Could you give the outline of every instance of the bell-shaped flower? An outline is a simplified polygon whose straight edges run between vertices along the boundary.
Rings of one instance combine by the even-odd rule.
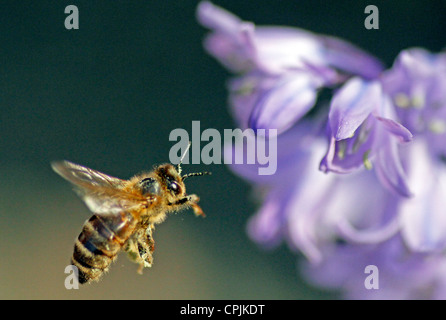
[[[251,128],[257,131],[259,129],[276,129],[278,134],[282,133],[288,129],[304,116],[315,104],[317,97],[317,89],[322,85],[323,81],[318,75],[311,75],[301,72],[291,72],[278,76],[268,76],[251,73],[243,77],[233,80],[230,84],[230,99],[233,112],[241,128]]]
[[[250,22],[246,22],[229,12],[204,0],[197,8],[197,18],[200,23],[213,31],[204,41],[205,49],[226,67],[234,72],[248,72],[254,69],[273,74],[279,74],[285,71],[295,69],[305,69],[309,66],[329,66],[343,71],[347,73],[360,75],[366,78],[376,77],[384,69],[380,61],[362,50],[349,43],[337,38],[315,34],[298,28],[273,26],[256,26]]]
[[[415,135],[422,134],[427,136],[431,152],[437,156],[446,159],[446,53],[434,54],[420,48],[413,48],[401,52],[397,58],[392,68],[384,73],[381,78],[384,90],[392,99],[393,103],[396,107],[397,114],[403,124]]]
[[[376,173],[384,185],[404,196],[410,196],[411,193],[407,184],[398,149],[399,144],[411,141],[412,135],[409,130],[396,121],[391,101],[382,91],[381,84],[377,81],[369,81],[355,77],[346,82],[333,98],[330,107],[328,125],[329,145],[328,150],[320,165],[320,169],[325,172],[349,173],[359,168],[371,169],[375,167]]]
[[[226,67],[241,76],[231,84],[231,100],[235,115],[243,115],[237,121],[243,127],[267,129],[277,129],[279,133],[284,132],[303,117],[316,103],[318,92],[322,87],[331,87],[344,81],[352,75],[359,75],[367,79],[377,77],[383,69],[382,64],[377,59],[351,44],[337,38],[319,35],[296,28],[286,27],[258,27],[252,23],[243,21],[231,13],[208,2],[200,2],[197,11],[197,17],[202,25],[213,30],[204,41],[205,49]],[[248,105],[237,102],[249,100]]]
[[[265,247],[273,247],[285,241],[292,250],[304,253],[303,271],[313,284],[342,290],[348,298],[406,299],[411,298],[446,298],[446,216],[444,212],[446,199],[446,53],[434,54],[418,48],[402,51],[389,71],[384,71],[378,60],[345,41],[294,28],[276,27],[257,27],[208,2],[201,2],[197,12],[199,22],[212,30],[203,43],[208,52],[238,76],[229,82],[231,110],[240,129],[276,129],[280,136],[251,134],[238,145],[225,146],[225,161],[233,172],[252,183],[255,195],[260,199],[258,212],[249,220],[247,230],[252,240]],[[258,174],[265,163],[255,158],[258,146],[264,143],[264,150],[273,144],[275,173],[270,175]],[[338,88],[332,97],[329,110],[317,103],[319,90]],[[375,266],[379,274],[379,290],[368,289],[366,269]],[[236,161],[239,154],[251,160],[242,164]],[[321,107],[308,117],[304,117],[316,104]]]

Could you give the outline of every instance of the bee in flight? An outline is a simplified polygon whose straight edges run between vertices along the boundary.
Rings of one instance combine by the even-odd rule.
[[[102,173],[67,161],[53,162],[52,167],[57,173],[74,185],[77,192],[94,215],[86,221],[78,238],[76,239],[71,263],[78,268],[79,280],[81,284],[99,280],[100,276],[107,271],[121,249],[127,252],[131,260],[139,265],[138,273],[142,274],[142,270],[146,267],[151,267],[153,262],[154,240],[152,235],[155,224],[161,223],[169,212],[173,212],[191,207],[197,216],[205,216],[198,204],[199,197],[194,194],[187,195],[184,181],[190,177],[211,174],[207,172],[191,173],[181,176],[181,163],[187,152],[187,148],[178,165],[164,164],[156,167],[153,171],[135,176],[129,180],[122,180]]]

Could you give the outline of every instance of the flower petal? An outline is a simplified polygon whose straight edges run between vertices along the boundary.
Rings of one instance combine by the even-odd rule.
[[[277,246],[283,238],[282,229],[285,224],[285,221],[283,217],[283,193],[271,192],[271,194],[265,199],[261,208],[248,222],[247,229],[248,234],[252,240],[261,245],[269,248]]]
[[[373,110],[377,108],[381,102],[381,87],[378,82],[371,82],[365,81],[356,77],[348,81],[344,85],[334,96],[331,103],[329,115],[329,121],[332,133],[337,141],[349,138],[353,136],[357,128],[360,126]]]
[[[310,32],[296,28],[271,26],[266,27],[262,26],[257,26],[254,37],[255,45],[257,52],[257,58],[256,63],[257,67],[265,72],[272,74],[280,74],[295,69],[305,69],[307,64],[327,68],[323,49],[323,45],[318,36]]]
[[[338,222],[337,228],[340,235],[346,240],[353,243],[360,244],[370,244],[379,243],[388,240],[398,232],[400,231],[400,224],[398,218],[393,218],[387,225],[372,229],[368,230],[359,230],[352,226],[350,222],[344,219]]]
[[[355,75],[358,75],[366,79],[373,79],[377,78],[384,68],[382,62],[371,55],[351,44],[338,38],[325,36],[321,38],[326,47],[325,57],[329,64],[336,68]]]
[[[400,143],[406,143],[411,141],[413,137],[412,133],[409,130],[399,123],[393,120],[385,118],[380,117],[376,117],[377,120],[379,120],[383,127],[390,133],[397,138]]]
[[[375,168],[378,177],[383,184],[385,186],[391,190],[405,197],[412,197],[413,195],[409,187],[404,168],[403,168],[399,154],[398,145],[397,141],[391,137],[387,137],[388,142],[384,142],[375,150],[375,159],[374,163],[376,164]]]
[[[254,24],[248,22],[244,22],[234,15],[223,9],[208,2],[201,2],[197,9],[197,18],[201,24],[215,31],[207,37],[204,42],[204,46],[207,51],[216,58],[229,69],[235,72],[245,71],[253,68],[256,58],[256,49],[254,43]]]
[[[237,32],[239,26],[242,22],[239,18],[228,11],[224,9],[214,5],[210,2],[206,1],[199,2],[197,9],[197,19],[202,25],[212,29],[218,30],[224,33],[228,34],[232,34]]]
[[[445,213],[446,201],[446,166],[442,163],[431,157],[426,141],[418,139],[413,142],[410,147],[409,179],[413,186],[415,197],[402,202],[401,207],[401,213],[402,233],[407,244],[412,250],[424,252],[445,250],[446,246],[446,217]]]
[[[315,104],[317,94],[315,85],[311,78],[306,73],[292,73],[278,79],[273,87],[259,93],[259,98],[250,116],[249,125],[253,130],[262,129],[277,129],[279,134],[289,128],[308,112]]]
[[[349,173],[359,168],[366,166],[367,169],[371,167],[370,161],[373,157],[372,148],[375,143],[376,121],[372,115],[369,115],[368,117],[354,133],[353,137],[348,138],[338,141],[331,135],[328,150],[320,164],[320,170],[326,173],[330,171],[338,173]]]

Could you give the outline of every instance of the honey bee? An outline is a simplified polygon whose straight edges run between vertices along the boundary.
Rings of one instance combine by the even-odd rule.
[[[130,259],[139,265],[138,273],[142,274],[142,269],[152,266],[155,243],[153,236],[154,226],[164,221],[168,213],[188,208],[192,208],[196,216],[205,216],[198,203],[200,198],[194,194],[187,195],[184,181],[190,177],[210,174],[209,172],[191,173],[181,176],[181,163],[187,151],[186,149],[177,167],[171,164],[163,164],[156,167],[151,172],[139,174],[128,180],[119,179],[88,168],[67,161],[53,162],[52,167],[56,172],[75,186],[75,190],[94,215],[84,223],[82,231],[76,240],[71,262],[78,270],[78,279],[81,284],[99,280],[103,273],[108,271],[110,265],[116,258],[121,249],[127,252]]]

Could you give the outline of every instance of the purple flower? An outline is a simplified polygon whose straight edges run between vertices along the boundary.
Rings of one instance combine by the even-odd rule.
[[[256,26],[250,22],[245,22],[227,11],[209,2],[205,1],[200,3],[197,9],[197,17],[200,23],[213,31],[204,41],[205,49],[230,70],[236,72],[247,72],[257,70],[272,74],[280,74],[289,70],[296,69],[306,70],[310,66],[336,68],[348,74],[357,74],[367,78],[373,78],[379,75],[383,69],[381,62],[358,48],[342,40],[332,37],[318,35],[298,28],[273,26],[269,27]]]
[[[269,76],[261,74],[251,73],[232,81],[230,85],[230,99],[235,117],[242,128],[263,129],[277,129],[279,134],[290,128],[294,123],[305,115],[314,105],[317,98],[317,89],[322,85],[323,81],[317,77],[303,72],[289,72],[279,76]]]
[[[443,209],[446,205],[446,200],[444,196],[446,191],[446,160],[446,53],[434,54],[420,48],[401,51],[392,68],[384,73],[381,78],[382,85],[387,95],[391,97],[396,108],[397,116],[414,134],[414,142],[407,146],[405,153],[405,165],[408,176],[408,182],[412,187],[415,198],[402,202],[400,207],[402,231],[407,246],[413,251],[430,252],[442,251],[446,246],[446,216]]]
[[[273,27],[256,27],[207,2],[202,2],[198,9],[198,17],[201,23],[213,31],[205,40],[205,49],[230,70],[240,74],[229,83],[231,111],[240,128],[277,129],[277,172],[273,175],[258,175],[259,164],[231,164],[231,171],[252,183],[263,204],[248,222],[247,231],[253,241],[264,247],[272,248],[285,241],[292,251],[302,252],[307,259],[300,263],[303,273],[311,283],[321,287],[341,290],[346,298],[369,299],[446,298],[446,170],[446,53],[434,54],[420,48],[409,49],[401,52],[391,69],[384,71],[378,60],[352,45],[337,38],[318,35],[295,28]],[[379,290],[367,288],[365,269],[372,265],[379,270]],[[318,103],[318,90],[327,87],[334,90],[329,109]],[[253,135],[241,145],[225,146],[233,149],[229,154],[248,151],[246,143],[269,138]],[[313,108],[319,108],[310,118],[305,115]]]
[[[395,116],[391,101],[382,91],[381,84],[377,81],[368,81],[355,77],[346,82],[342,88],[334,95],[331,103],[329,115],[329,129],[330,143],[327,153],[321,163],[320,169],[325,172],[331,171],[339,173],[348,173],[361,167],[369,169],[375,164],[378,175],[386,186],[405,196],[411,195],[405,178],[405,174],[398,153],[398,144],[409,142],[412,138],[412,134],[403,126],[394,120]]]
[[[277,129],[279,134],[284,132],[300,119],[315,105],[318,90],[342,82],[348,75],[357,74],[367,78],[377,77],[382,70],[382,65],[378,60],[350,44],[336,38],[318,35],[300,29],[287,27],[256,27],[253,23],[243,21],[232,14],[208,2],[202,2],[198,5],[197,16],[201,24],[213,31],[203,42],[207,51],[231,71],[242,75],[230,85],[232,105],[236,116],[241,115],[237,120],[241,127],[249,127],[255,129]],[[239,101],[250,102],[242,105]]]
[[[303,121],[278,137],[278,157],[277,174],[270,176],[257,176],[257,166],[232,164],[230,168],[238,175],[253,183],[257,194],[263,194],[263,203],[257,212],[248,222],[247,230],[251,239],[263,247],[272,248],[285,241],[291,250],[303,253],[307,259],[303,264],[303,272],[311,283],[317,286],[341,289],[347,298],[387,299],[410,298],[446,298],[446,258],[442,253],[446,247],[446,219],[441,209],[446,207],[446,199],[442,196],[446,191],[446,167],[432,167],[425,141],[416,141],[405,146],[402,151],[409,182],[418,182],[414,187],[415,198],[406,198],[386,190],[373,172],[365,170],[346,175],[327,175],[318,170],[318,161],[324,154],[326,147],[323,132],[311,121]],[[364,270],[369,264],[379,267],[380,290],[375,291],[364,288]],[[420,179],[427,180],[425,184],[419,184]],[[239,145],[232,148],[245,148]]]
[[[413,299],[446,299],[446,260],[444,254],[436,253],[416,253],[408,251],[402,238],[397,235],[379,244],[365,245],[345,245],[341,243],[335,244],[325,248],[324,255],[325,259],[322,263],[315,265],[304,261],[300,262],[300,269],[310,283],[319,287],[335,289],[340,289],[345,299],[386,299],[390,300]],[[367,289],[365,283],[368,275],[365,271],[367,266],[375,266],[379,272],[376,278],[378,289]]]
[[[435,155],[442,157],[446,156],[446,119],[446,53],[438,54],[432,54],[421,48],[416,48],[402,51],[396,60],[392,68],[384,73],[381,80],[385,91],[392,99],[395,106],[398,116],[408,129],[415,134],[425,134],[430,141],[430,148]]]
[[[238,175],[254,183],[264,196],[263,205],[254,217],[249,221],[248,232],[252,239],[262,245],[272,247],[285,240],[292,248],[303,252],[310,261],[317,264],[323,260],[322,251],[324,245],[342,237],[355,242],[374,243],[385,240],[398,232],[397,215],[395,208],[398,198],[381,187],[374,175],[368,171],[349,176],[327,175],[318,169],[318,162],[326,150],[325,138],[322,131],[316,123],[304,120],[278,138],[277,144],[278,156],[277,171],[275,175],[267,176],[258,176],[256,166],[246,164],[240,165],[233,164],[230,168]],[[362,226],[365,220],[370,230],[358,232],[351,224],[352,221],[361,221]],[[233,154],[242,150],[246,152],[244,145],[236,145]],[[367,192],[369,204],[365,206],[363,192]],[[369,208],[374,208],[375,214],[369,218]]]
[[[236,174],[257,185],[257,194],[264,194],[264,202],[258,213],[252,218],[248,225],[248,232],[254,241],[267,247],[274,247],[286,238],[288,234],[287,228],[300,224],[289,223],[289,219],[295,219],[294,212],[299,212],[303,222],[303,228],[305,235],[299,233],[300,239],[296,239],[292,246],[304,252],[308,258],[314,261],[319,261],[321,257],[318,251],[315,236],[311,234],[316,231],[304,220],[318,221],[317,215],[315,215],[312,208],[324,199],[335,179],[334,175],[325,175],[317,169],[317,161],[323,154],[325,147],[324,139],[319,130],[312,122],[302,121],[296,126],[280,136],[277,142],[278,158],[276,175],[260,176],[257,173],[259,165],[234,164],[230,167]],[[234,148],[233,154],[245,150],[246,145],[236,145],[227,147]],[[320,192],[313,192],[316,185]],[[262,139],[259,137],[251,137],[255,139]],[[290,145],[297,146],[289,149]],[[299,211],[294,210],[299,207]]]

